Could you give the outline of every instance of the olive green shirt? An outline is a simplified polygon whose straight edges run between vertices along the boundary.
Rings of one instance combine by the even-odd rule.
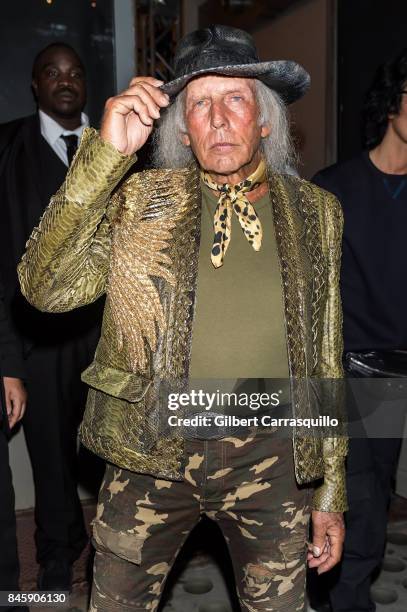
[[[268,193],[253,205],[262,224],[263,232],[261,251],[255,252],[242,232],[237,216],[233,213],[230,243],[221,268],[214,269],[210,256],[214,236],[213,221],[217,200],[215,193],[202,183],[201,241],[200,245],[195,314],[192,339],[190,379],[288,378],[288,361],[286,345],[283,300],[279,262],[274,232],[272,208]]]

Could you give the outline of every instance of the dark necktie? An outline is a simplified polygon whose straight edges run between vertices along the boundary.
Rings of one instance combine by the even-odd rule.
[[[70,134],[68,135],[61,135],[61,137],[64,141],[67,149],[68,165],[70,166],[73,158],[78,146],[78,136],[75,134]]]

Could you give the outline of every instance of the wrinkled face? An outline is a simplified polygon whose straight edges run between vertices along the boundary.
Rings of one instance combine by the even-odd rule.
[[[186,132],[183,136],[183,143],[191,147],[201,167],[212,175],[239,176],[240,181],[255,170],[260,159],[260,148],[261,138],[269,134],[269,126],[259,126],[259,112],[255,92],[255,83],[253,79],[209,75],[190,81],[186,87],[185,110]]]
[[[69,118],[81,113],[86,103],[86,86],[84,70],[79,57],[68,48],[56,47],[45,52],[41,58],[33,79],[32,85],[38,101],[39,108],[53,117]]]
[[[406,93],[402,93],[401,97],[401,101],[399,113],[396,115],[389,115],[389,125],[396,135],[398,139],[407,144],[407,83],[403,86],[402,91],[406,91]]]

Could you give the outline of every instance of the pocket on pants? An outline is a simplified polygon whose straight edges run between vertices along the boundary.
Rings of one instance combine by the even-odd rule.
[[[290,535],[288,539],[282,540],[278,545],[278,547],[282,556],[283,560],[286,565],[294,563],[294,562],[303,561],[307,550],[306,535],[305,530],[300,532],[294,532]]]
[[[92,542],[96,550],[102,552],[109,552],[129,562],[140,565],[142,560],[142,549],[145,539],[132,533],[125,531],[121,531],[115,530],[102,521],[95,519],[92,524],[93,534]]]

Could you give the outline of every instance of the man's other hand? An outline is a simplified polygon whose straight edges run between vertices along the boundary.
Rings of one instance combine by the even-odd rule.
[[[321,574],[328,571],[334,567],[341,559],[345,534],[345,527],[342,513],[335,513],[316,511],[312,511],[312,520],[313,540],[307,555],[308,564],[310,568],[317,568],[317,573]]]
[[[159,119],[161,108],[168,106],[170,97],[159,89],[163,82],[152,77],[145,77],[141,76],[133,78],[128,89],[117,96],[108,99],[106,103],[100,133],[102,139],[111,143],[117,150],[126,155],[131,155],[140,149],[145,143],[152,131],[154,120]]]
[[[21,420],[25,412],[27,399],[27,393],[23,383],[20,378],[7,377],[3,377],[5,393],[5,399],[10,429],[14,427],[17,422]]]

